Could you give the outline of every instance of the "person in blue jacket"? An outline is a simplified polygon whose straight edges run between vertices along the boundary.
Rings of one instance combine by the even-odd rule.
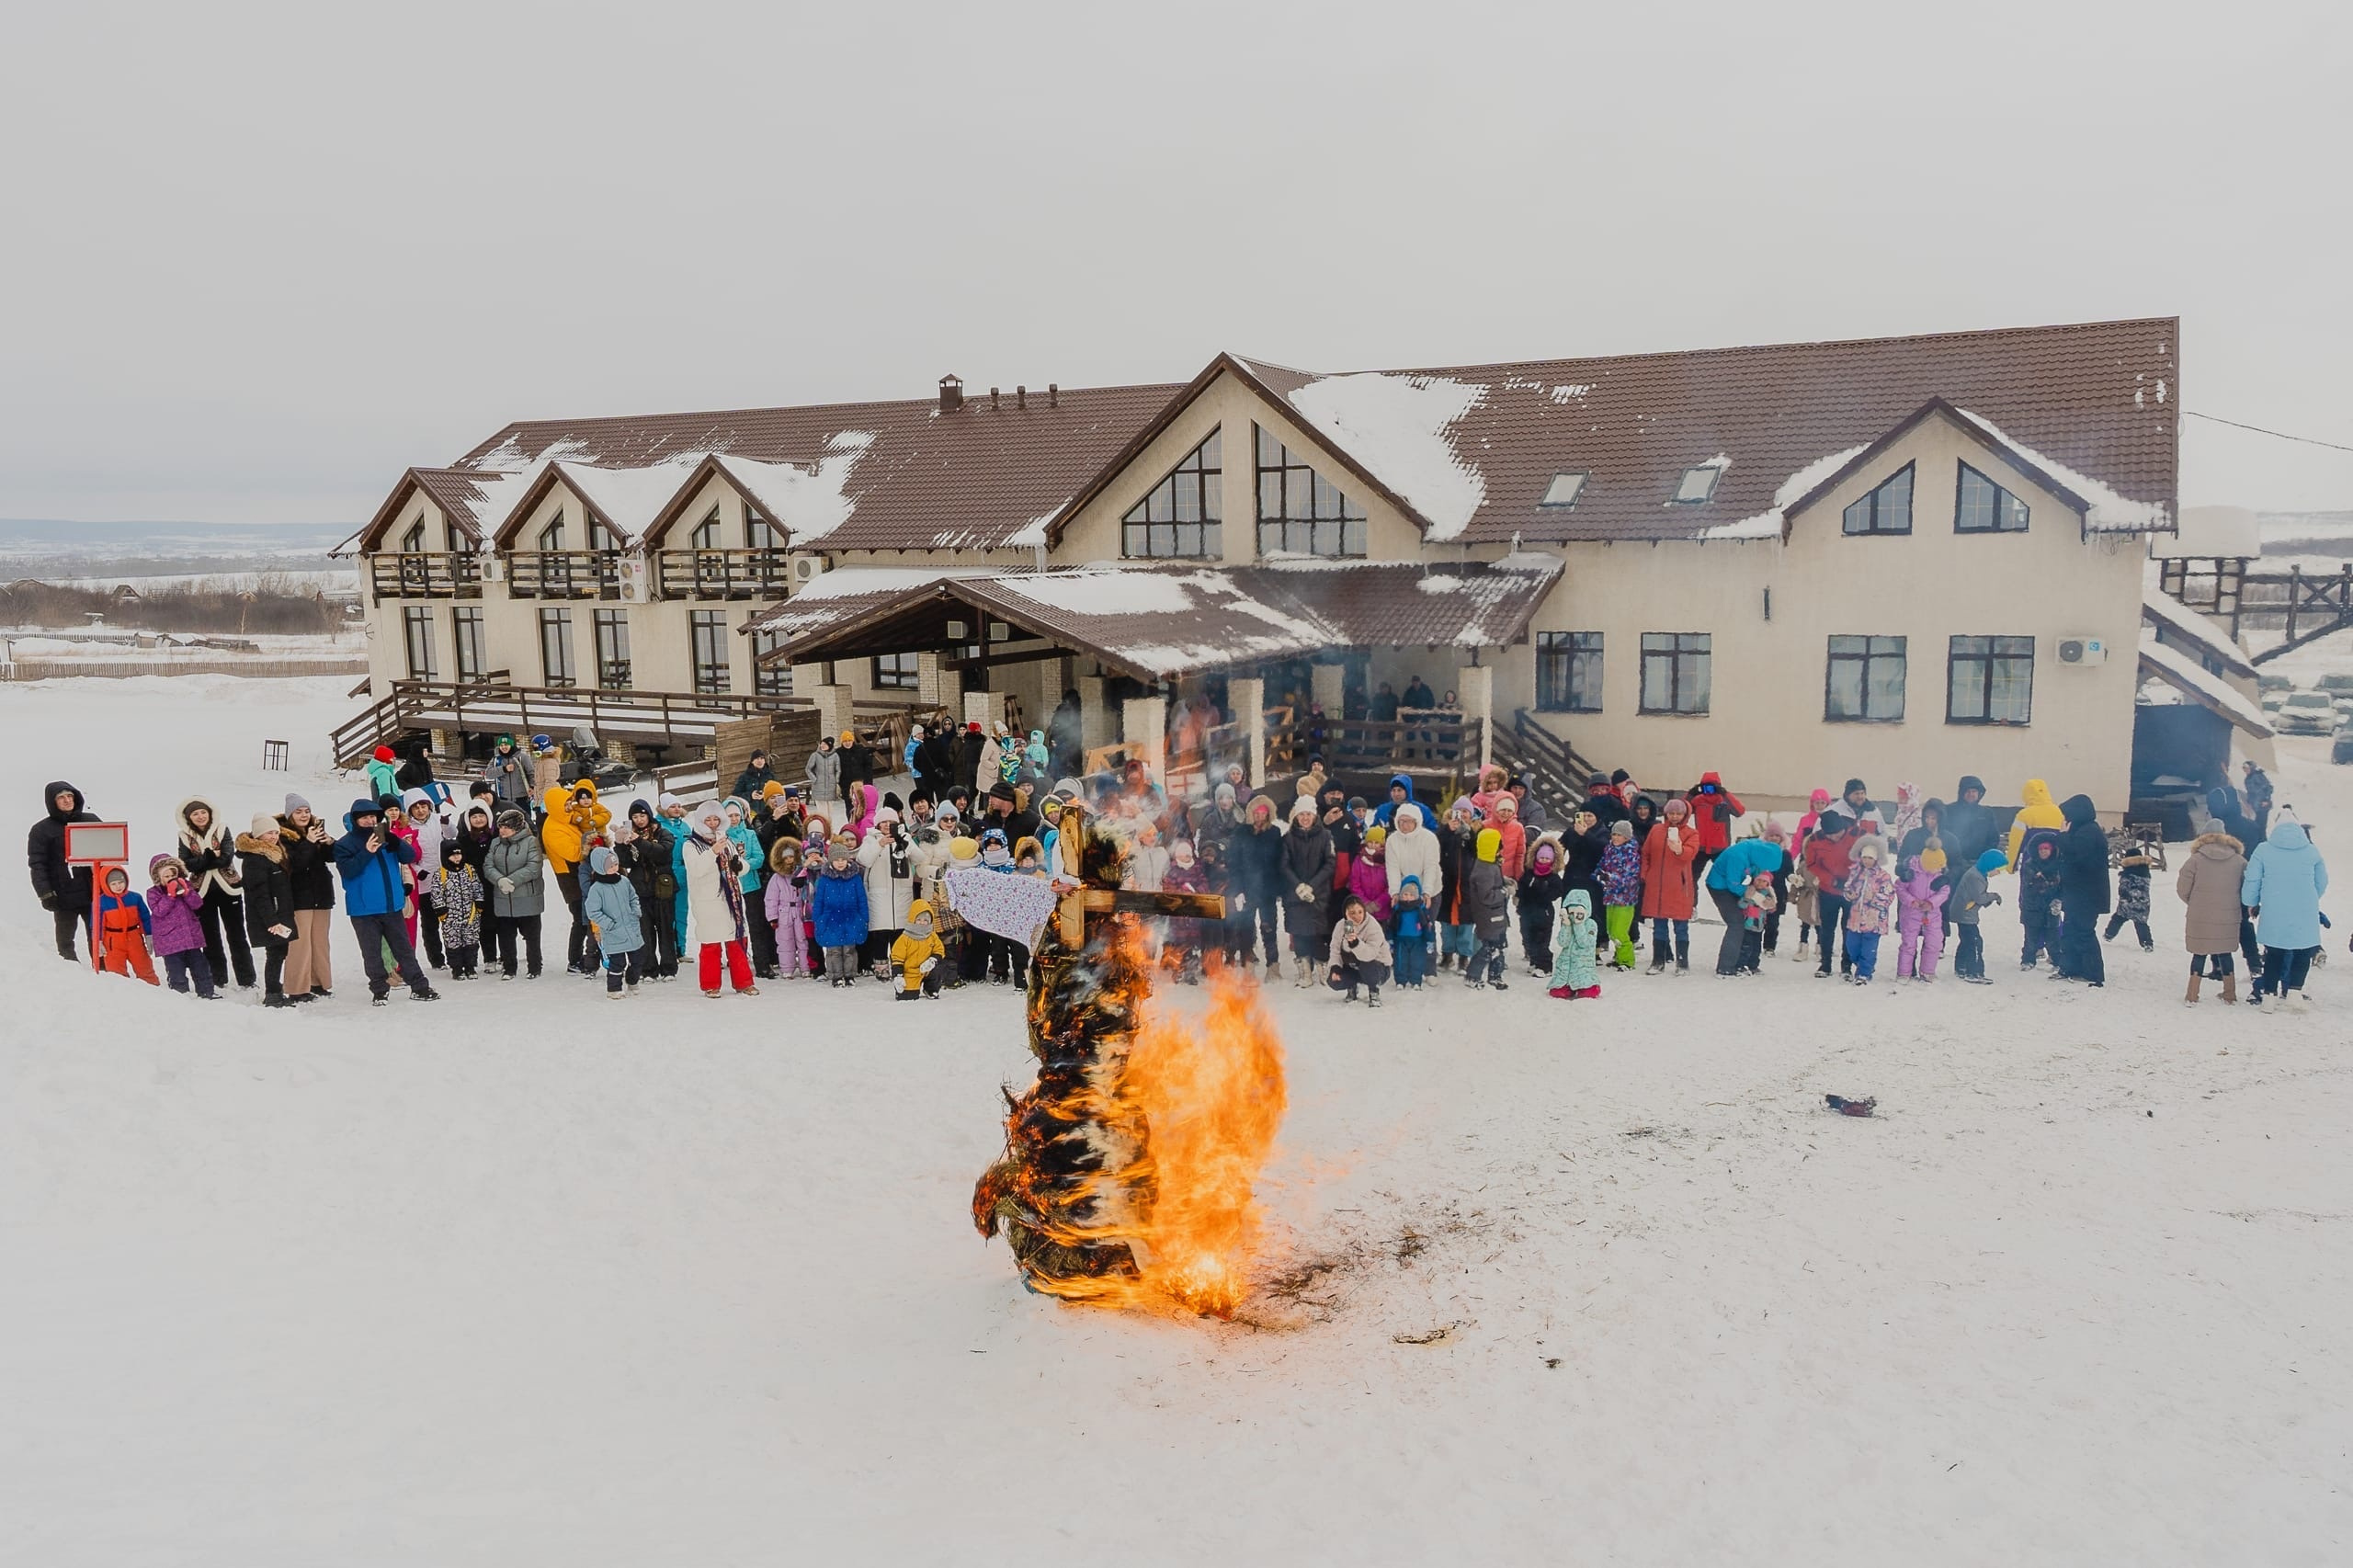
[[[612,847],[600,846],[589,852],[587,885],[583,889],[583,915],[593,923],[603,961],[608,998],[634,995],[644,972],[643,958],[644,937],[641,918],[641,906],[633,885],[621,872],[618,856]]]
[[[1714,971],[1719,977],[1733,975],[1740,970],[1745,933],[1745,916],[1741,905],[1743,893],[1756,872],[1778,873],[1786,869],[1786,855],[1780,844],[1760,836],[1739,839],[1710,861],[1703,884],[1725,928]]]
[[[2301,822],[2285,809],[2249,858],[2241,890],[2241,902],[2256,923],[2257,939],[2263,949],[2264,963],[2250,1000],[2265,1007],[2291,996],[2298,1010],[2306,1005],[2303,989],[2313,956],[2322,943],[2320,899],[2328,885],[2325,864]]]
[[[1409,803],[1418,805],[1412,778],[1407,775],[1401,773],[1391,777],[1388,786],[1388,798],[1374,812],[1373,822],[1391,833],[1395,831],[1394,818],[1399,808]]]
[[[864,873],[855,858],[855,846],[846,833],[828,846],[825,861],[812,883],[812,913],[816,942],[824,951],[824,971],[835,987],[853,986],[858,971],[858,955],[870,931],[870,915]]]
[[[358,940],[373,1004],[383,1006],[391,985],[383,956],[388,951],[415,1000],[428,1001],[439,998],[418,964],[405,931],[402,914],[409,893],[402,868],[415,858],[409,842],[387,831],[377,801],[356,800],[345,819],[346,833],[335,842],[332,854],[345,891],[346,913]]]

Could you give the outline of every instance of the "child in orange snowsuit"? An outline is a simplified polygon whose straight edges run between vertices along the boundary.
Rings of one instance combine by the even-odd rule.
[[[130,889],[127,872],[116,866],[107,870],[98,912],[97,939],[100,968],[105,972],[136,976],[153,986],[160,983],[152,959],[150,948],[150,916],[143,899]]]

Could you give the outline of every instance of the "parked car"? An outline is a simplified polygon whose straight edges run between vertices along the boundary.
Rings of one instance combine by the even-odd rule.
[[[2274,728],[2280,733],[2312,735],[2330,735],[2337,729],[2338,718],[2335,703],[2326,693],[2316,691],[2297,691],[2290,693],[2270,715]]]
[[[2331,760],[2333,764],[2343,765],[2353,764],[2353,722],[2338,728],[2334,737],[2331,751]]]

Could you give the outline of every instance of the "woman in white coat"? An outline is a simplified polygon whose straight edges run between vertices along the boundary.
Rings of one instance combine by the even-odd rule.
[[[887,805],[879,808],[857,854],[866,881],[870,926],[864,958],[879,977],[887,978],[888,956],[892,943],[906,924],[911,903],[916,895],[914,849],[903,831],[897,810]]]
[[[688,817],[688,832],[679,846],[685,874],[692,940],[696,945],[699,983],[706,996],[719,998],[722,963],[733,989],[741,994],[757,994],[746,945],[747,931],[741,879],[744,869],[742,848],[728,834],[727,814],[723,802],[711,799],[694,808]]]

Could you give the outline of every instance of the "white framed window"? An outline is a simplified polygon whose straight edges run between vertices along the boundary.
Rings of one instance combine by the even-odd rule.
[[[1695,505],[1708,503],[1711,498],[1725,466],[1719,463],[1709,463],[1687,469],[1681,476],[1672,501],[1677,505]]]
[[[1590,476],[1586,471],[1570,471],[1555,473],[1539,504],[1542,507],[1565,509],[1574,506]]]

